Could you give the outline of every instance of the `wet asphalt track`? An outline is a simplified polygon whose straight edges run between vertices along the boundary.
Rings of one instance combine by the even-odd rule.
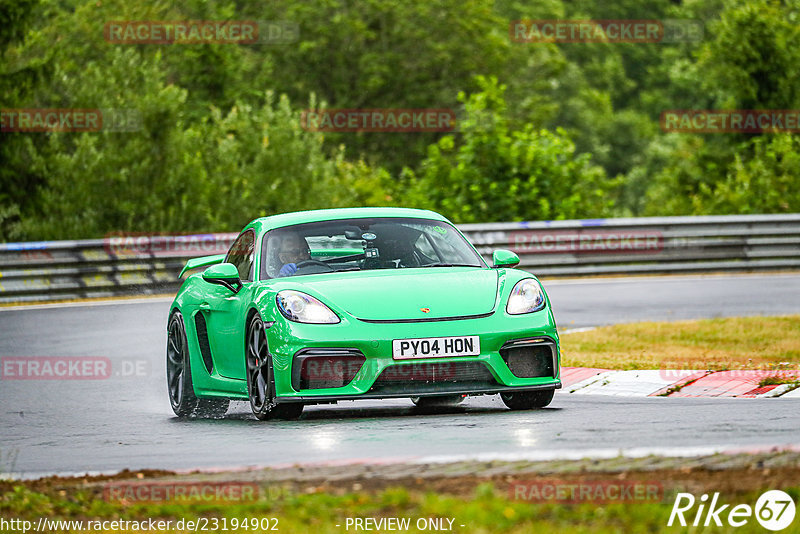
[[[128,468],[181,469],[352,460],[483,458],[542,458],[616,454],[621,448],[632,453],[663,452],[675,454],[776,445],[800,445],[800,411],[797,399],[626,399],[558,393],[550,409],[532,412],[508,412],[497,396],[469,398],[464,407],[435,412],[420,412],[407,400],[351,402],[308,408],[301,421],[259,423],[250,417],[245,403],[234,403],[225,420],[182,421],[173,417],[167,400],[163,365],[168,298],[98,305],[0,310],[0,356],[99,356],[111,358],[115,375],[104,381],[0,381],[0,472],[29,477],[49,473],[107,472]],[[685,318],[800,313],[800,274],[553,281],[547,284],[561,330],[637,320],[676,320]]]

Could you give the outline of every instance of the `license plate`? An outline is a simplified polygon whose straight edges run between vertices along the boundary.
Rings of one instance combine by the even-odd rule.
[[[393,340],[393,359],[397,360],[406,359],[451,357],[456,356],[473,356],[480,355],[480,343],[479,336],[458,336],[454,337],[424,338]]]

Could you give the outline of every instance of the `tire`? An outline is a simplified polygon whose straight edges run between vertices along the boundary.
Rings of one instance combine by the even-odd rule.
[[[305,406],[301,403],[276,403],[275,396],[274,373],[271,354],[269,353],[264,325],[259,315],[255,314],[249,322],[246,332],[245,363],[246,367],[248,396],[252,412],[256,418],[262,421],[276,419],[292,420],[300,417]]]
[[[229,406],[229,400],[217,398],[198,398],[194,391],[188,346],[183,316],[179,311],[174,311],[168,322],[168,333],[166,353],[166,367],[168,395],[173,412],[179,417],[204,417],[219,418],[224,416]]]
[[[525,391],[510,393],[501,393],[501,398],[505,405],[512,410],[528,410],[536,408],[544,408],[550,404],[554,396],[555,389],[550,390],[536,391]]]
[[[465,398],[461,395],[446,395],[448,396],[425,397],[411,397],[411,401],[418,407],[422,408],[437,407],[451,407],[456,406],[462,403]]]

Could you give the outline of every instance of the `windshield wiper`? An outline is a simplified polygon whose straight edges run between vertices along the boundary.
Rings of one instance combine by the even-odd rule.
[[[419,266],[422,268],[433,267],[479,267],[478,265],[470,264],[460,264],[454,263],[436,262],[438,263],[433,263]]]

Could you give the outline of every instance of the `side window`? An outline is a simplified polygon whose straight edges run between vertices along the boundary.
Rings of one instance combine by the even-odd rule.
[[[231,263],[236,266],[242,281],[253,281],[253,272],[255,236],[254,231],[249,230],[238,237],[227,254],[226,262]]]

